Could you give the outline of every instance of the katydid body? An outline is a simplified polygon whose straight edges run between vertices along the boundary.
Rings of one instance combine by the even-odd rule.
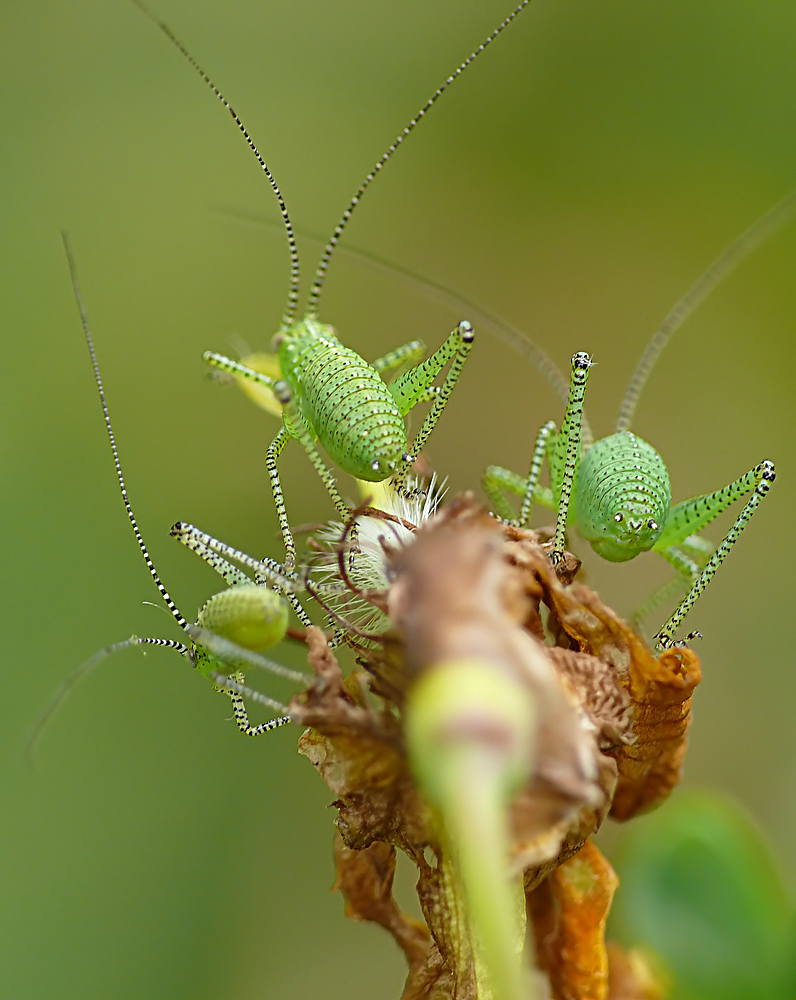
[[[209,364],[270,389],[282,406],[283,426],[267,451],[266,459],[289,566],[295,564],[295,550],[278,473],[277,460],[291,436],[301,443],[319,474],[344,522],[350,511],[315,444],[317,439],[331,459],[345,472],[366,482],[381,482],[389,478],[401,489],[415,459],[436,423],[459,376],[473,341],[472,327],[462,321],[436,353],[387,385],[380,374],[415,359],[425,351],[421,341],[412,342],[369,365],[360,355],[340,343],[331,327],[306,318],[276,336],[275,341],[283,379],[273,379],[237,362],[210,352],[204,355]],[[418,402],[432,400],[432,405],[409,452],[404,417]],[[432,383],[444,366],[451,364],[441,387]]]

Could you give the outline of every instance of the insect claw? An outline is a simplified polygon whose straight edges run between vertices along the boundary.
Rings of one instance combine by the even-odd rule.
[[[655,649],[662,652],[668,649],[682,649],[689,648],[689,643],[695,639],[703,639],[702,633],[698,631],[692,631],[680,640],[676,640],[662,631],[652,638],[655,643]]]

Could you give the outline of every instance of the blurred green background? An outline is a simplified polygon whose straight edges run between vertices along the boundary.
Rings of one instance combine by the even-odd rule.
[[[0,5],[2,292],[5,369],[2,428],[5,645],[0,727],[0,992],[9,997],[371,998],[399,995],[403,964],[386,934],[346,922],[332,883],[330,795],[297,751],[295,730],[247,742],[228,721],[229,707],[173,653],[120,654],[78,689],[44,736],[35,768],[20,759],[25,735],[60,680],[101,646],[129,635],[178,635],[168,616],[142,603],[157,597],[123,513],[59,236],[62,226],[71,233],[132,501],[162,577],[188,618],[218,585],[215,575],[167,536],[171,522],[183,517],[252,553],[280,552],[262,455],[276,425],[207,378],[200,352],[265,346],[278,325],[287,289],[287,254],[279,232],[243,225],[232,212],[277,217],[273,196],[232,123],[178,54],[128,0],[52,0]],[[609,433],[633,363],[665,312],[719,251],[795,184],[796,8],[789,0],[537,1],[443,99],[370,190],[348,232],[351,243],[449,284],[528,330],[563,367],[577,348],[595,355],[587,408],[598,434]],[[796,679],[787,638],[791,621],[796,223],[747,260],[677,335],[648,385],[634,428],[659,448],[669,464],[676,500],[720,487],[766,456],[777,461],[780,481],[686,626],[701,629],[705,680],[697,693],[686,781],[730,791],[754,815],[774,844],[791,886],[796,877],[793,714]],[[400,4],[342,0],[157,0],[156,7],[229,97],[272,166],[298,228],[327,235],[367,169],[441,80],[508,12],[497,0],[403,0]],[[429,455],[454,490],[474,488],[490,461],[525,468],[535,432],[562,407],[534,369],[485,331],[432,442]],[[418,335],[435,346],[461,316],[342,256],[331,267],[321,314],[369,358]],[[613,567],[585,554],[589,579],[623,612],[667,576],[653,555]],[[329,500],[297,445],[282,463],[288,500],[296,522],[330,516]],[[305,278],[318,256],[308,247]]]

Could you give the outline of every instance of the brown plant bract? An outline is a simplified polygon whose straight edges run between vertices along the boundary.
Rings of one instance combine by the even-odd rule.
[[[382,640],[359,651],[364,670],[344,680],[320,630],[308,630],[309,656],[317,681],[290,704],[294,721],[309,727],[299,745],[333,791],[338,812],[337,879],[351,917],[378,922],[390,932],[404,951],[410,969],[402,1000],[477,1000],[470,942],[451,879],[451,866],[432,812],[418,792],[408,764],[402,725],[403,702],[416,679],[439,663],[474,658],[510,675],[529,692],[536,707],[537,731],[526,783],[511,804],[512,864],[524,879],[531,940],[528,948],[550,980],[553,1000],[652,1000],[658,987],[618,950],[607,953],[603,928],[616,880],[611,869],[588,840],[608,813],[624,820],[663,801],[679,779],[693,689],[700,678],[698,659],[689,649],[670,649],[658,658],[591,590],[572,581],[579,564],[570,556],[554,572],[545,546],[534,532],[503,526],[468,496],[455,500],[417,531],[412,544],[386,554],[394,583],[374,600],[387,609],[392,629]],[[402,849],[419,868],[418,895],[426,926],[402,914],[392,898],[395,847]]]

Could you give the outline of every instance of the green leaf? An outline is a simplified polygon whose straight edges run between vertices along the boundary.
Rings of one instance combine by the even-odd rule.
[[[628,945],[649,946],[666,961],[674,982],[673,1000],[794,1000],[794,908],[766,842],[746,813],[730,801],[711,792],[682,793],[656,814],[634,823],[622,840],[616,866],[620,879],[612,925],[618,937]]]

